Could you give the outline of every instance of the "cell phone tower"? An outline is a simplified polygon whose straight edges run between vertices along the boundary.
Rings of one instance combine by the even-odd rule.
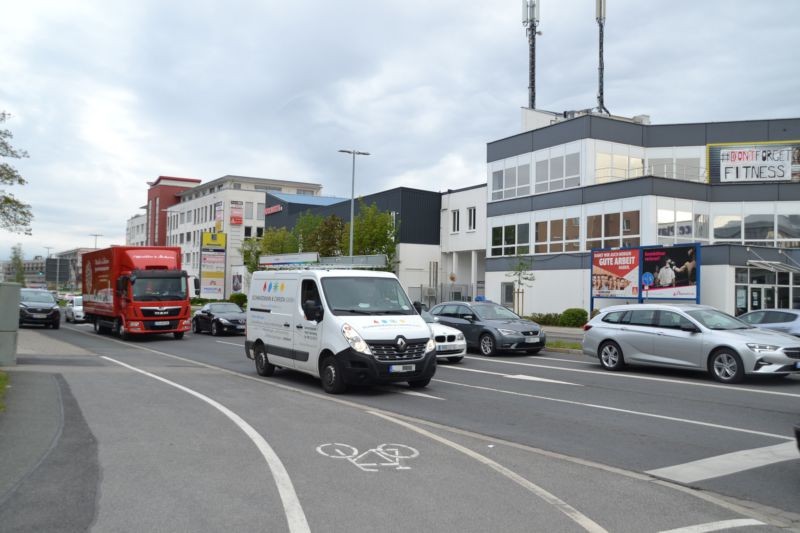
[[[599,55],[598,78],[598,112],[610,115],[610,113],[604,105],[604,54],[603,50],[604,34],[604,27],[606,15],[606,0],[596,0],[596,18],[599,28]]]
[[[542,33],[537,30],[539,23],[539,7],[542,0],[522,0],[522,23],[526,28],[529,45],[529,103],[528,107],[535,110],[535,99],[536,91],[535,87],[536,53],[536,36]]]

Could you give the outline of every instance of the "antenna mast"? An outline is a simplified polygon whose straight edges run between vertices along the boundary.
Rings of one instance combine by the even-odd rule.
[[[542,0],[522,0],[522,22],[526,29],[529,45],[529,109],[535,109],[535,78],[536,56],[536,35],[542,35],[537,29],[539,22],[539,6]]]
[[[606,15],[606,0],[596,0],[596,18],[599,28],[599,63],[598,72],[599,76],[598,83],[598,111],[601,113],[610,114],[604,104],[604,83],[603,79],[604,75],[604,55],[603,51],[604,33],[604,27]]]

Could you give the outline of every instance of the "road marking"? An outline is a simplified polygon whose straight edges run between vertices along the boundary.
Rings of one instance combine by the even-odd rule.
[[[612,378],[622,378],[671,383],[683,385],[722,389],[723,390],[735,392],[748,392],[779,396],[783,396],[795,398],[800,398],[800,394],[775,391],[771,391],[728,385],[721,385],[709,383],[698,383],[674,379],[653,377],[615,372],[610,372],[603,370],[587,370],[535,364],[497,359],[490,359],[468,356],[466,356],[470,359],[487,362],[522,366],[556,370],[568,372],[585,373]],[[448,366],[447,368],[456,368]]]
[[[732,520],[721,521],[675,529],[663,531],[659,533],[703,533],[741,527],[767,525],[763,522],[752,519],[736,519]]]
[[[438,379],[434,379],[434,381],[453,385],[506,394],[525,397],[554,402],[609,411],[683,423],[750,434],[769,437],[787,441],[794,441],[794,437],[790,437],[781,435],[710,423],[661,415],[624,409],[607,406],[549,397],[511,391],[487,387],[454,382]]]
[[[235,346],[242,348],[245,346],[242,344],[232,343],[234,342],[221,341],[217,340],[216,342],[222,344],[230,345]]]
[[[798,452],[794,441],[760,448],[739,451],[677,465],[652,470],[645,472],[654,476],[682,483],[688,484],[708,479],[720,477],[780,462],[798,459]]]
[[[489,458],[459,444],[414,425],[381,412],[368,410],[368,412],[376,416],[399,425],[454,449],[487,466],[531,492],[570,518],[586,531],[597,533],[606,532],[604,528],[570,505],[545,489],[535,484],[513,471],[503,466]]]
[[[327,443],[316,447],[317,452],[325,456],[337,459],[346,459],[361,470],[365,472],[379,472],[381,467],[390,468],[396,470],[410,470],[411,467],[404,465],[401,461],[415,458],[419,456],[419,451],[412,447],[401,444],[383,444],[359,454],[358,449],[351,445],[339,443]]]
[[[208,397],[187,387],[109,357],[100,355],[101,358],[167,384],[185,392],[205,402],[218,410],[226,416],[246,434],[256,446],[266,461],[271,471],[281,498],[288,523],[290,531],[298,533],[311,532],[301,505],[290,478],[284,466],[275,452],[262,436],[251,426],[235,413],[223,405]]]
[[[584,385],[579,384],[555,380],[520,374],[512,375],[495,372],[462,367],[451,366],[443,366],[437,367],[437,371],[440,368],[445,368],[455,370],[485,374],[498,376],[506,378],[523,380],[544,382],[576,386],[582,387]]]
[[[387,389],[385,390],[392,390],[390,391],[395,392],[402,394],[419,397],[444,401],[445,399],[443,398],[424,393],[412,391],[400,390],[399,391],[397,388]]]

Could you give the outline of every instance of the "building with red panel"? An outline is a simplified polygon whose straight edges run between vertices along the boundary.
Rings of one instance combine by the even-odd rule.
[[[147,245],[156,246],[165,246],[167,242],[167,209],[179,203],[181,193],[200,184],[201,179],[160,176],[153,182],[148,182],[149,188],[146,208],[147,224]]]

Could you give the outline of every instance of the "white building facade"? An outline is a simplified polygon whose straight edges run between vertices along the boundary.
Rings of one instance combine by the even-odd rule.
[[[125,244],[129,246],[145,246],[147,243],[147,214],[139,214],[133,216],[126,221],[126,240]]]
[[[561,312],[569,307],[594,308],[625,302],[609,299],[591,301],[591,250],[693,243],[701,244],[700,301],[734,314],[761,308],[800,307],[800,119],[669,125],[656,125],[587,114],[487,144],[487,175],[486,297],[500,302],[509,291],[509,274],[518,255],[533,258],[534,283],[525,293],[525,312]]]

